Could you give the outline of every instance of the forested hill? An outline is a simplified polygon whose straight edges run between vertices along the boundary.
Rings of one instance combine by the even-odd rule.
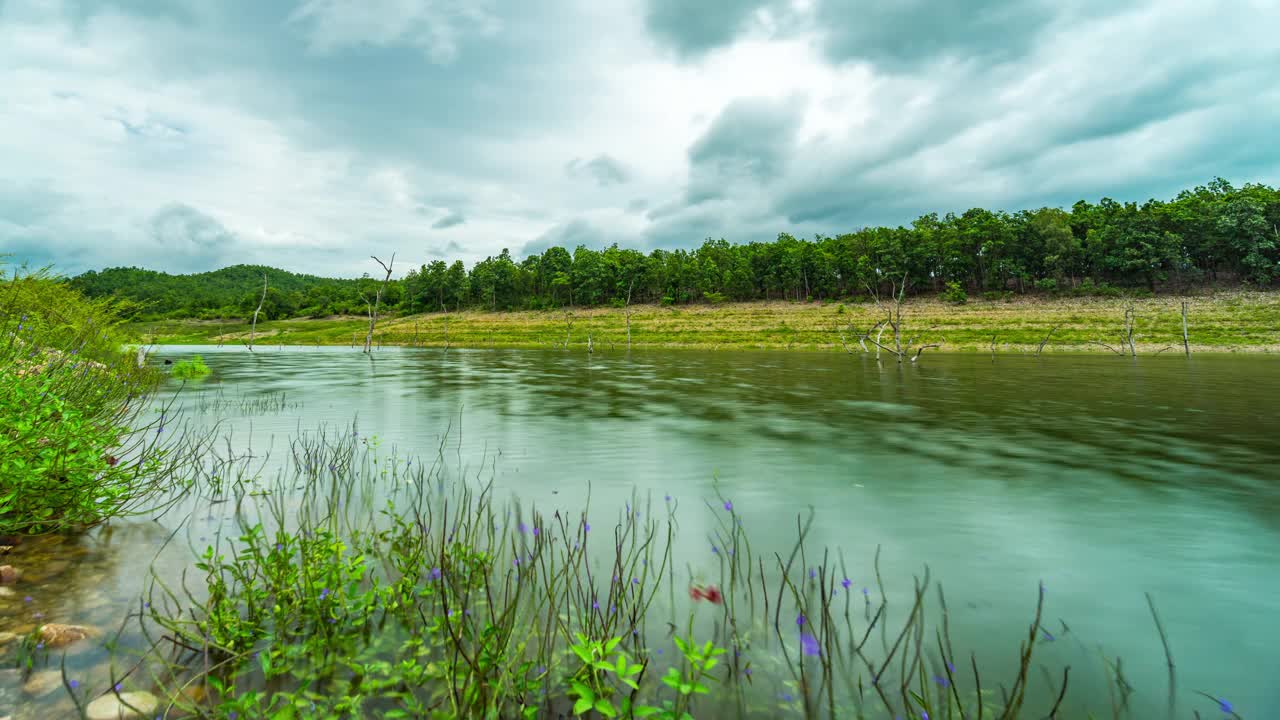
[[[697,249],[639,251],[612,246],[604,249],[554,247],[518,261],[506,251],[466,268],[462,262],[432,261],[391,284],[384,301],[403,311],[430,311],[442,308],[536,309],[611,304],[773,299],[829,299],[855,296],[907,277],[910,293],[944,293],[955,300],[967,294],[1050,293],[1102,294],[1175,291],[1203,282],[1269,287],[1280,278],[1280,190],[1253,183],[1238,188],[1219,178],[1167,201],[1075,203],[1070,209],[1044,208],[1011,213],[975,208],[960,214],[925,214],[909,226],[865,228],[837,236],[798,239],[783,232],[775,241],[740,244],[708,239]],[[242,265],[206,273],[173,275],[134,268],[115,268],[77,276],[71,283],[90,296],[114,295],[145,303],[140,318],[245,317],[257,306],[264,271],[268,275],[267,318],[365,312],[362,294],[372,297],[377,280],[322,278],[258,266]]]
[[[269,319],[292,316],[303,309],[328,314],[364,306],[359,297],[361,290],[377,289],[373,280],[337,279],[296,273],[261,265],[236,265],[209,272],[190,274],[172,274],[133,267],[89,271],[72,279],[71,285],[90,297],[113,296],[137,301],[143,305],[142,318],[167,317],[238,317],[256,308],[262,295],[264,273],[267,279],[267,296],[263,303],[263,311]]]

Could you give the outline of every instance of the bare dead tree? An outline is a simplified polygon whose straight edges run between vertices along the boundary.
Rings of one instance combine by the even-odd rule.
[[[380,302],[391,276],[395,258],[394,252],[388,265],[375,256],[371,256],[385,271],[384,280],[375,295],[374,301],[371,303],[365,298],[368,307],[369,325],[364,346],[364,353],[370,352],[373,336],[376,326]]]
[[[1189,357],[1191,353],[1189,345],[1188,326],[1188,319],[1189,303],[1184,300],[1181,304],[1182,332],[1183,338],[1184,350],[1187,357]]]
[[[571,336],[571,331],[574,320],[572,312],[566,310],[564,313],[564,317],[566,336],[563,346],[566,350],[568,348]]]
[[[594,352],[593,340],[591,335],[588,331],[587,338],[588,338],[587,349],[588,353],[591,354]]]
[[[1061,324],[1057,324],[1051,329],[1041,341],[1037,349],[1036,356],[1038,356],[1042,353],[1043,349],[1051,337],[1061,326]],[[993,345],[994,343],[994,335],[993,337]]]
[[[995,345],[997,337],[997,334],[993,334],[991,339],[990,348],[992,360],[993,365],[996,361],[996,350]]]
[[[248,348],[252,353],[256,332],[256,323],[260,312],[265,301],[265,297],[267,293],[268,285],[268,278],[266,273],[263,274],[264,285],[260,301],[254,313],[251,326],[251,333],[248,344]]]
[[[443,313],[443,323],[444,347],[445,353],[450,347],[451,343],[449,335],[449,313],[446,305],[442,302],[441,304]]]
[[[860,342],[865,350],[867,340],[877,346],[876,357],[879,361],[881,350],[892,354],[900,364],[907,360],[916,338],[912,337],[904,344],[903,339],[905,326],[902,317],[902,308],[908,283],[908,276],[905,272],[901,283],[891,280],[891,305],[882,301],[878,289],[867,284],[866,288],[879,309],[884,312],[886,317],[862,335]],[[910,362],[916,363],[924,349],[941,347],[939,343],[919,347],[914,356],[910,356]],[[881,341],[886,328],[893,331],[893,347],[886,346]],[[877,337],[873,340],[869,337],[872,331],[877,331]]]
[[[631,306],[632,290],[634,286],[634,278],[632,278],[628,288],[625,311],[627,338],[627,346],[629,352],[632,344],[631,333],[631,319],[634,311]]]
[[[417,319],[415,319],[414,326],[414,331],[413,338],[411,342],[411,347],[416,347],[419,345],[418,336],[418,329],[419,323]]]
[[[1126,305],[1124,320],[1124,332],[1123,345],[1127,347],[1131,356],[1136,357],[1136,347],[1134,342],[1136,327],[1136,309],[1133,303],[1131,302]]]

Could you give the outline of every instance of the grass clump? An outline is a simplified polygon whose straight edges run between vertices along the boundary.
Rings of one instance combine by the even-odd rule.
[[[210,370],[200,355],[196,355],[191,358],[182,360],[174,364],[170,374],[175,378],[185,380],[195,379],[204,377],[210,374]]]

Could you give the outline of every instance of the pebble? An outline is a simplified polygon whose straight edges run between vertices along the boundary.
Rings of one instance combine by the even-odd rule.
[[[16,593],[13,589],[8,587],[0,586],[0,598],[12,597],[16,595]]]
[[[0,565],[0,584],[12,584],[17,582],[21,574],[17,569],[10,565]]]
[[[86,639],[99,637],[102,633],[97,629],[85,626],[48,623],[40,627],[39,631],[41,638],[47,648],[56,649],[65,647]]]
[[[0,631],[0,646],[3,646],[18,639],[20,636],[12,632],[6,632]]]
[[[32,673],[23,686],[23,691],[29,695],[40,697],[64,686],[61,671],[57,670],[47,670]]]
[[[56,577],[66,572],[71,567],[71,563],[65,560],[56,560],[46,564],[38,569],[44,577]]]
[[[86,710],[86,715],[89,720],[128,720],[150,716],[155,713],[159,705],[158,699],[150,693],[144,692],[123,692],[118,695],[110,693],[96,699],[89,704]]]

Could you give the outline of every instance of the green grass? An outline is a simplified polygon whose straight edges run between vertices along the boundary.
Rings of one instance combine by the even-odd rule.
[[[1122,298],[1019,298],[1008,301],[971,298],[966,305],[955,305],[932,298],[909,299],[904,306],[905,339],[915,337],[922,343],[941,342],[944,351],[1004,352],[1031,352],[1056,327],[1044,351],[1109,352],[1093,342],[1118,345],[1126,303],[1133,302],[1137,316],[1135,344],[1139,353],[1181,349],[1181,297],[1162,296],[1129,301]],[[841,330],[856,351],[856,337],[884,316],[874,304],[864,302],[832,303],[757,302],[670,307],[636,306],[631,316],[633,348],[777,349],[842,351]],[[590,335],[596,349],[604,351],[626,349],[626,311],[614,307],[560,311],[489,312],[469,311],[447,315],[438,313],[386,318],[379,323],[374,344],[431,347],[564,347],[585,349]],[[1235,291],[1190,297],[1189,333],[1192,351],[1280,352],[1280,292]],[[368,321],[357,317],[282,320],[257,324],[256,345],[362,345]],[[137,324],[133,329],[163,344],[244,344],[249,334],[248,322],[183,320]]]

